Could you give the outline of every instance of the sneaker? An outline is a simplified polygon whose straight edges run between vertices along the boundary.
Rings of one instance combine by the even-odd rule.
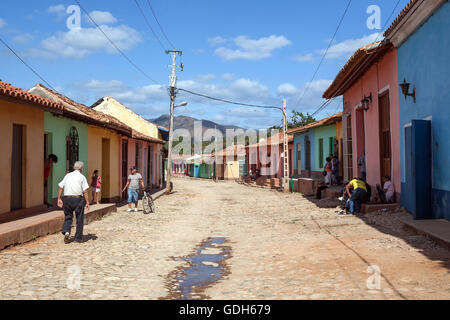
[[[128,209],[127,212],[131,212],[132,210],[133,209]]]
[[[138,212],[138,209],[136,208],[135,207],[134,212]]]
[[[65,233],[64,238],[64,243],[67,244],[70,242],[70,235],[67,231],[67,233]]]

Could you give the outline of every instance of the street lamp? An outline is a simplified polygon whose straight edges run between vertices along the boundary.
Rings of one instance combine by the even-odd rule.
[[[184,107],[188,105],[188,103],[186,101],[184,103],[183,101],[180,105],[174,106],[174,110],[175,108]]]

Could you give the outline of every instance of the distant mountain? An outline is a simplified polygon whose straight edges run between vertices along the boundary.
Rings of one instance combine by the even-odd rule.
[[[203,133],[207,130],[216,128],[225,136],[227,129],[244,129],[237,126],[223,125],[218,124],[214,122],[207,120],[199,120],[191,117],[185,116],[174,117],[174,126],[175,130],[178,129],[187,129],[190,133],[193,138],[194,131],[194,121],[202,121]],[[168,128],[170,123],[170,115],[163,115],[156,119],[150,119],[149,121]]]

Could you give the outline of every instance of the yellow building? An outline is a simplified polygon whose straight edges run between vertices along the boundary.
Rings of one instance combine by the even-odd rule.
[[[44,112],[50,112],[56,114],[62,114],[62,105],[36,96],[4,82],[0,81],[0,130],[2,155],[0,159],[0,179],[1,183],[0,188],[0,221],[13,220],[34,212],[38,212],[44,210],[44,152],[45,148],[44,139]]]
[[[122,139],[121,154],[121,160],[123,167],[121,172],[123,185],[126,183],[130,167],[135,165],[144,178],[145,184],[154,188],[161,187],[164,181],[163,164],[164,157],[163,152],[164,141],[158,125],[152,123],[111,97],[108,96],[101,99],[92,106],[92,109],[101,113],[117,119],[133,129],[132,139]]]
[[[114,117],[127,125],[131,127],[135,130],[149,137],[157,139],[163,139],[157,125],[148,121],[110,96],[106,96],[95,103],[92,107],[95,110]]]

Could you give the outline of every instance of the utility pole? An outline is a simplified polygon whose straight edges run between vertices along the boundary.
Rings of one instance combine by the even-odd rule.
[[[166,54],[172,53],[173,58],[172,71],[170,79],[170,115],[169,138],[168,156],[167,173],[167,194],[171,194],[172,162],[172,152],[174,124],[174,115],[176,92],[176,86],[177,82],[176,71],[176,60],[177,54],[182,57],[182,51],[172,50],[167,50]]]
[[[287,114],[287,107],[286,100],[283,100],[283,144],[284,160],[283,158],[284,164],[284,173],[283,186],[284,192],[288,193],[290,190],[289,159],[288,133]]]

